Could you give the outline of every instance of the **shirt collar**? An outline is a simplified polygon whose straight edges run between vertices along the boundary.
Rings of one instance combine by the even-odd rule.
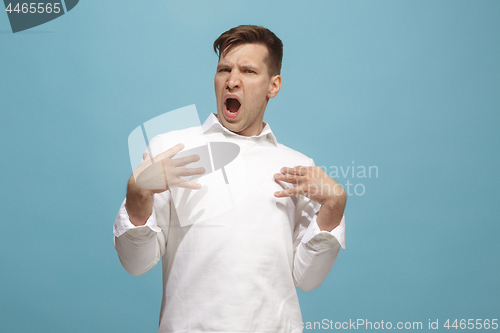
[[[223,131],[231,135],[239,136],[240,137],[245,137],[238,134],[230,131],[222,125],[219,121],[217,117],[214,113],[211,113],[204,123],[203,122],[202,129],[203,133],[206,133],[212,127],[218,131]],[[275,146],[279,146],[276,138],[269,125],[264,121],[265,126],[260,134],[255,136],[249,136],[255,138],[266,136],[268,140],[272,142]]]

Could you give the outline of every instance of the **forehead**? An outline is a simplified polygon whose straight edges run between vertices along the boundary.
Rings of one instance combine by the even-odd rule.
[[[251,62],[255,64],[260,64],[264,65],[268,56],[268,51],[266,46],[262,44],[252,43],[246,43],[238,45],[233,48],[219,59],[219,63],[223,63],[230,62],[228,63],[239,62]]]

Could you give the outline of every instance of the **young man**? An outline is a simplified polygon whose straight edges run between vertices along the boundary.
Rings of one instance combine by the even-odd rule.
[[[340,246],[344,247],[344,210],[347,196],[342,188],[308,157],[278,143],[268,124],[262,121],[268,101],[277,95],[281,86],[282,42],[270,31],[262,27],[246,25],[233,28],[222,34],[214,43],[214,49],[220,55],[214,82],[217,105],[217,115],[211,114],[202,126],[160,135],[151,141],[150,150],[156,159],[161,156],[166,182],[160,179],[155,191],[137,187],[133,176],[129,181],[127,196],[118,214],[114,227],[116,249],[123,266],[133,275],[143,274],[154,266],[161,258],[163,269],[163,295],[159,332],[300,332],[302,319],[295,287],[308,291],[319,286],[335,262]],[[192,191],[200,191],[200,185],[177,177],[204,174],[203,168],[182,167],[200,159],[196,156],[173,158],[184,146],[173,143],[202,133],[209,141],[222,139],[239,145],[241,160],[246,171],[240,180],[248,192],[243,200],[227,211],[209,219],[182,227],[172,199],[171,189],[178,185]]]

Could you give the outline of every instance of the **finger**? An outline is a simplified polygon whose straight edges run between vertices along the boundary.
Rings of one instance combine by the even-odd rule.
[[[278,173],[274,175],[275,179],[289,183],[295,184],[299,184],[302,181],[303,177],[303,176],[294,175],[286,174],[280,174]]]
[[[171,159],[178,153],[185,148],[184,144],[180,143],[160,154],[155,157],[155,160],[166,159]]]
[[[274,193],[275,197],[289,197],[291,196],[300,194],[305,195],[305,194],[302,189],[302,187],[294,187],[283,191],[278,191]]]
[[[171,172],[173,176],[177,177],[181,176],[185,176],[200,175],[205,173],[205,168],[201,167],[197,168],[177,168],[175,169]]]
[[[146,152],[145,152],[142,157],[143,157],[143,160],[147,160],[151,158],[150,157],[148,153]]]
[[[202,188],[201,184],[188,181],[184,181],[172,186],[175,187],[179,187],[189,189],[198,190]]]
[[[295,168],[285,167],[281,168],[280,172],[283,174],[288,174],[304,176],[307,175],[307,172],[310,167],[299,166],[293,167]]]
[[[172,165],[175,167],[179,167],[186,166],[186,165],[200,160],[200,156],[195,154],[193,155],[175,159],[172,159]]]

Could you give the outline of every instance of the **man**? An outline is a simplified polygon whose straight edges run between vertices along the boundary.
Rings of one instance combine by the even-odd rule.
[[[220,55],[214,82],[217,105],[217,115],[211,114],[202,126],[160,135],[151,141],[149,150],[157,160],[161,158],[166,181],[159,179],[156,191],[137,187],[134,176],[130,178],[126,197],[114,224],[115,246],[122,264],[131,274],[138,275],[148,271],[161,259],[163,268],[163,295],[159,332],[300,332],[302,319],[295,287],[310,290],[319,286],[335,262],[340,246],[344,247],[344,210],[347,196],[340,186],[306,156],[278,143],[268,124],[262,121],[268,101],[277,95],[281,86],[282,42],[270,31],[262,27],[245,25],[233,28],[222,34],[214,43],[214,50]],[[248,188],[246,198],[231,209],[206,221],[200,221],[188,226],[181,226],[176,209],[172,203],[172,187],[182,187],[188,191],[202,191],[199,184],[178,177],[204,174],[203,168],[183,167],[198,160],[200,156],[174,157],[185,145],[173,143],[202,133],[209,141],[217,137],[238,144],[246,172],[243,180]]]

